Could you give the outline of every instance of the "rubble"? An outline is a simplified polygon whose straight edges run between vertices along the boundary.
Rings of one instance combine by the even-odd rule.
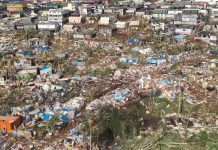
[[[141,121],[150,115],[156,115],[166,123],[168,130],[185,135],[184,125],[188,125],[187,130],[190,135],[207,129],[207,125],[218,125],[217,117],[213,116],[209,119],[196,115],[205,111],[216,113],[218,80],[217,67],[217,45],[216,8],[212,1],[202,5],[197,3],[181,2],[175,0],[175,4],[170,4],[165,1],[139,3],[126,1],[115,3],[107,1],[100,1],[96,3],[92,1],[82,1],[77,4],[68,2],[66,6],[51,2],[38,2],[34,3],[26,2],[10,2],[2,3],[6,7],[0,8],[0,88],[1,104],[0,129],[0,149],[85,149],[96,146],[88,143],[97,137],[90,137],[92,131],[97,125],[96,117],[100,109],[106,105],[121,110],[126,110],[131,105],[139,104],[145,111]],[[137,130],[138,133],[144,126],[143,122]],[[187,117],[181,114],[183,113],[189,113]],[[86,125],[90,129],[84,129]]]

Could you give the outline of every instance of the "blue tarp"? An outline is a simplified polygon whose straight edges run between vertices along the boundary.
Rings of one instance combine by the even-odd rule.
[[[17,3],[21,2],[21,0],[11,0],[12,3]],[[10,0],[6,0],[8,1]]]
[[[1,112],[1,116],[5,116],[5,112]]]
[[[76,60],[72,61],[72,64],[78,66],[79,66],[83,63],[82,62],[81,60]]]
[[[125,95],[128,93],[128,89],[127,88],[120,90],[116,91],[114,95],[114,99],[117,101],[119,101],[123,100]]]
[[[128,61],[128,59],[126,58],[120,58],[120,60],[119,58],[120,62],[127,63]]]
[[[145,41],[142,39],[138,39],[128,38],[127,43],[128,41],[128,44],[143,43]]]
[[[135,39],[132,39],[130,38],[126,41],[130,44],[134,44],[136,42]]]
[[[177,35],[173,37],[177,40],[175,41],[183,41],[185,37],[184,35]]]
[[[168,80],[161,80],[160,83],[165,85],[170,84],[170,81]]]
[[[18,54],[26,56],[29,55],[34,55],[32,51],[21,51],[19,52],[16,53]]]
[[[51,68],[48,66],[42,66],[38,68],[41,70],[45,70]]]
[[[178,57],[180,56],[174,55],[172,57],[171,55],[170,61],[175,61],[173,62],[178,61],[179,61],[180,58]]]
[[[136,63],[140,60],[136,58],[131,58],[127,60],[129,61],[127,62],[132,63]]]
[[[120,62],[127,63],[138,63],[139,61],[139,59],[137,58],[120,58]]]
[[[43,113],[42,118],[43,120],[47,121],[51,119],[52,117],[52,115],[47,113]]]
[[[60,119],[65,123],[68,123],[70,119],[69,118],[67,115],[62,115],[64,114],[60,115]]]
[[[75,74],[74,77],[79,79],[80,78],[80,74]]]
[[[156,57],[150,57],[146,59],[146,62],[152,64],[156,64],[158,62],[158,58]]]
[[[75,110],[68,108],[67,108],[63,108],[62,110],[66,112],[70,112]]]
[[[47,45],[42,46],[38,45],[34,45],[31,47],[35,50],[48,51],[49,50],[49,46]]]
[[[123,99],[123,95],[121,93],[117,92],[116,92],[114,96],[115,100],[119,101]]]

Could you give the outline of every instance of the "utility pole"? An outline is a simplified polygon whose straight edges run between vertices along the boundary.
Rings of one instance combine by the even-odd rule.
[[[179,100],[178,98],[179,102],[178,111],[178,116],[180,114],[181,110],[181,90],[180,92],[181,87],[180,78],[179,80]]]
[[[162,150],[160,138],[159,141],[159,150]]]
[[[183,96],[184,88],[185,87],[181,86],[181,83],[179,79],[179,103],[178,114],[182,113],[183,111]]]
[[[92,133],[91,129],[93,121],[90,119],[89,118],[88,123],[90,131],[90,139],[89,143],[90,147],[90,150],[92,150]]]
[[[91,126],[90,129],[90,150],[92,150],[92,137]]]

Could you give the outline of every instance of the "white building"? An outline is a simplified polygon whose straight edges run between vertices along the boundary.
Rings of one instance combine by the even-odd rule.
[[[188,25],[197,25],[198,21],[198,15],[194,14],[182,14],[182,23]]]
[[[182,14],[182,19],[181,17],[182,24],[187,25],[197,25],[198,21],[198,19],[199,9],[183,9]]]
[[[125,29],[127,26],[127,22],[123,21],[119,21],[115,23],[117,29]]]
[[[110,21],[110,17],[101,17],[98,23],[100,25],[109,25]]]
[[[77,9],[76,5],[72,3],[68,3],[66,7],[63,7],[63,9],[64,9],[75,12]]]
[[[203,41],[208,43],[212,42],[216,42],[217,40],[216,34],[215,33],[211,33],[206,31],[204,31],[200,33],[194,38],[199,39]]]
[[[74,32],[75,30],[73,25],[69,25],[65,24],[67,25],[63,25],[63,31],[66,32]]]
[[[151,24],[151,28],[154,30],[165,30],[166,26],[166,23],[163,21],[152,21]]]
[[[48,21],[50,22],[54,22],[60,24],[61,26],[65,23],[68,22],[69,12],[68,10],[60,9],[50,9],[48,13]]]
[[[82,23],[82,18],[83,20],[82,16],[70,16],[69,19],[69,23],[74,24],[78,24]]]
[[[58,23],[45,21],[40,21],[37,25],[38,30],[45,30],[54,31],[59,29],[60,27],[60,25]]]
[[[143,11],[136,11],[135,14],[137,17],[145,17],[145,12]]]
[[[175,29],[175,33],[185,35],[191,35],[193,32],[195,28],[193,27],[195,26],[181,26],[176,28]]]
[[[173,15],[182,14],[182,10],[179,10],[175,9],[177,10],[171,9],[169,9],[168,12],[169,15]]]
[[[168,10],[166,9],[155,9],[152,14],[153,19],[154,18],[161,19],[165,19],[168,13]]]
[[[204,2],[209,4],[210,5],[217,5],[218,0],[192,0],[195,2]]]

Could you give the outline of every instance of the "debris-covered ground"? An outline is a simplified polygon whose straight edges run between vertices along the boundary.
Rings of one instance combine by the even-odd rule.
[[[50,10],[43,5],[36,4],[41,7],[31,12],[23,10],[27,16],[14,19],[14,12],[0,20],[0,57],[0,138],[0,149],[39,149],[50,150],[67,149],[120,150],[185,149],[213,150],[218,149],[218,118],[217,114],[218,102],[217,92],[218,88],[218,55],[216,33],[215,29],[209,33],[208,29],[211,22],[210,16],[214,15],[212,4],[205,3],[206,10],[211,9],[207,15],[203,15],[205,8],[199,8],[201,3],[185,4],[178,8],[173,3],[168,12],[176,9],[182,17],[196,18],[197,24],[192,28],[193,19],[187,23],[183,19],[183,24],[190,25],[186,27],[175,24],[178,18],[157,18],[158,13],[165,13],[160,4],[168,6],[168,2],[143,3],[143,7],[135,5],[126,6],[115,4],[105,7],[101,4],[90,4],[86,7],[81,4],[75,5],[76,10],[69,13],[67,22],[62,22],[57,26],[51,21],[46,23],[42,22],[44,10],[66,13],[65,10],[59,9]],[[89,11],[92,5],[96,6],[92,13],[82,14],[81,9]],[[29,24],[20,18],[30,17],[34,20]],[[8,22],[15,23],[16,29],[10,29],[12,25]],[[2,6],[7,6],[8,12],[13,11],[8,4]],[[187,9],[188,5],[198,9]],[[122,8],[125,6],[125,14],[122,14]],[[37,27],[29,29],[30,24]],[[113,8],[115,13],[108,13]],[[79,17],[73,13],[78,13]],[[104,12],[100,13],[103,8]],[[27,29],[25,25],[29,25]]]

